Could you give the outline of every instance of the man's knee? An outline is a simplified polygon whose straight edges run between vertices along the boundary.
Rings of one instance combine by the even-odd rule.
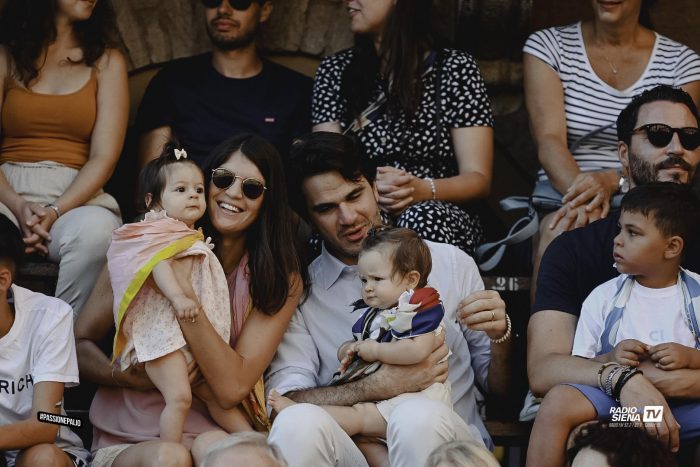
[[[285,409],[275,418],[270,435],[273,438],[280,440],[287,440],[287,442],[298,442],[310,441],[313,436],[326,432],[337,423],[326,411],[315,405],[302,403],[290,406]]]
[[[561,384],[550,389],[543,400],[539,411],[538,416],[549,418],[555,416],[559,418],[564,417],[575,419],[580,419],[583,413],[590,409],[592,410],[592,406],[587,400],[583,394],[575,388],[568,385]]]
[[[440,402],[417,397],[418,398],[407,400],[396,407],[389,416],[387,428],[387,436],[391,438],[398,436],[404,439],[407,437],[419,439],[425,434],[424,430],[430,427],[436,432],[448,437],[454,432],[453,421],[454,413],[451,408]]]
[[[68,252],[79,252],[81,256],[93,253],[103,255],[109,246],[113,230],[119,227],[119,221],[114,214],[104,208],[93,206],[76,208],[75,216],[64,220],[70,224],[62,227],[63,234],[59,240],[62,255]],[[65,215],[72,214],[72,211]]]
[[[66,466],[69,460],[66,454],[54,444],[45,443],[33,446],[22,451],[17,458],[16,465],[18,467],[42,466],[51,467],[61,467]]]

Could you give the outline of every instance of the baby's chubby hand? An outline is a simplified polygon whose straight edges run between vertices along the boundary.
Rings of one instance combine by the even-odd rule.
[[[180,295],[172,303],[176,313],[177,318],[180,320],[187,320],[194,321],[198,315],[201,307],[197,302],[184,295]]]
[[[618,343],[615,347],[612,353],[612,360],[623,365],[633,366],[635,367],[639,365],[641,360],[649,356],[649,346],[635,339],[627,339]]]
[[[380,343],[370,339],[358,342],[355,347],[355,352],[364,360],[368,362],[373,362],[379,360],[379,349]]]

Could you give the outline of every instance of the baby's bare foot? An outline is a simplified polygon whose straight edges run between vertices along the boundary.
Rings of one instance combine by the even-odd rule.
[[[290,406],[296,404],[293,400],[279,394],[276,389],[270,391],[268,396],[268,400],[273,409],[278,413]]]

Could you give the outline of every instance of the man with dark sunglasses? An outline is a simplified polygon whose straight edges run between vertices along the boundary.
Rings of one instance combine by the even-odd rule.
[[[618,233],[619,211],[585,227],[564,233],[553,241],[544,254],[538,275],[536,295],[528,328],[528,372],[531,391],[541,397],[557,384],[571,383],[597,386],[601,363],[570,356],[576,325],[583,301],[595,287],[616,276],[618,272],[613,266],[613,239]],[[698,111],[691,97],[682,90],[665,86],[658,86],[639,95],[621,112],[617,121],[618,153],[630,187],[655,181],[671,181],[679,183],[691,183],[700,159],[700,139]],[[678,426],[667,405],[666,398],[700,398],[700,370],[684,370],[666,371],[656,368],[652,362],[646,361],[640,366],[644,374],[629,379],[621,389],[621,405],[627,407],[664,406],[663,421],[659,424],[649,424],[646,429],[671,449],[677,450],[679,446]],[[697,247],[686,254],[684,266],[693,271],[700,271],[700,253]],[[664,341],[655,342],[651,336],[649,344],[658,344]]]
[[[201,0],[207,32],[212,44],[210,53],[173,61],[164,67],[150,82],[138,111],[136,125],[139,134],[139,162],[141,166],[160,154],[163,144],[171,139],[176,138],[195,162],[202,166],[209,152],[219,143],[228,137],[241,133],[259,134],[275,145],[284,157],[293,138],[310,130],[311,79],[263,58],[258,54],[255,39],[262,24],[267,22],[272,12],[273,4],[272,0]]]

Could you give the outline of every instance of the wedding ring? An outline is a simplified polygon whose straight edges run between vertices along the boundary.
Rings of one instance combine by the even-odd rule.
[[[492,320],[490,321],[495,321],[495,313],[496,312],[492,311]]]
[[[194,317],[190,319],[190,322],[193,323],[196,321],[196,317]]]

